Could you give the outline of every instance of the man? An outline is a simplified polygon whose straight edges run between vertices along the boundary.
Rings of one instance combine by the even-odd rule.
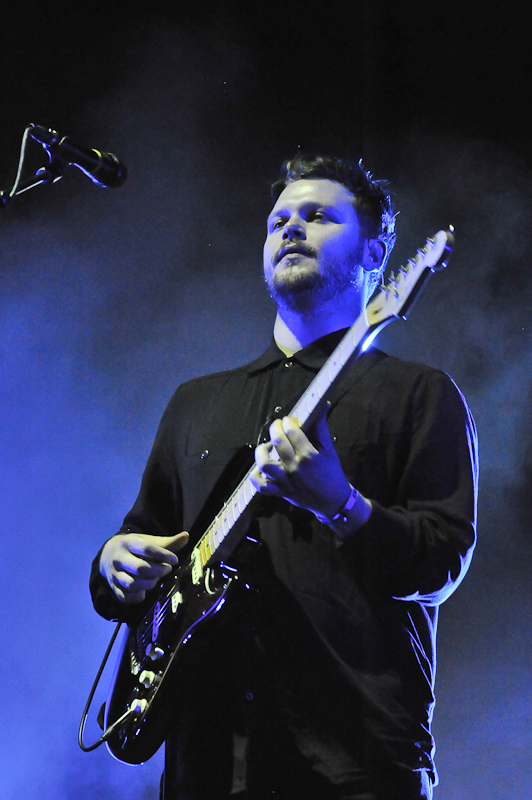
[[[273,190],[274,200],[264,250],[264,277],[278,308],[272,344],[259,359],[241,368],[193,380],[178,388],[163,417],[136,502],[119,533],[104,544],[93,565],[92,590],[96,609],[108,618],[130,619],[134,609],[151,604],[150,590],[177,562],[176,551],[190,547],[187,532],[224,468],[239,447],[257,441],[253,481],[263,498],[253,523],[253,535],[262,542],[259,554],[242,568],[253,590],[236,597],[232,610],[217,615],[209,628],[206,649],[196,658],[182,687],[176,687],[175,729],[166,742],[164,800],[221,800],[244,789],[243,797],[294,800],[411,800],[431,797],[436,777],[430,728],[434,705],[435,645],[438,605],[454,591],[468,568],[475,539],[476,439],[474,424],[461,394],[446,374],[371,350],[355,363],[348,380],[307,436],[287,413],[366,304],[380,278],[396,236],[390,198],[361,166],[336,158],[298,156],[286,164]]]

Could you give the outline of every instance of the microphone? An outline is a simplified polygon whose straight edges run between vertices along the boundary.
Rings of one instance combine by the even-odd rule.
[[[56,131],[32,123],[29,132],[32,138],[39,142],[46,149],[51,163],[75,166],[83,172],[96,184],[105,188],[115,188],[121,186],[127,178],[127,168],[114,154],[88,148],[79,144],[67,136],[60,138]]]

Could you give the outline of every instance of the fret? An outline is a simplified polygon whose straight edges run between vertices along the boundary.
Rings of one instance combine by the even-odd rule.
[[[325,371],[321,371],[318,373],[317,380],[318,385],[322,384],[319,390],[322,398],[329,387],[332,382],[329,376]]]
[[[224,539],[225,537],[229,531],[229,523],[227,517],[227,507],[228,506],[224,505],[222,513],[222,531]]]
[[[221,512],[215,517],[214,524],[218,530],[221,538],[223,541],[224,536],[223,527],[222,512]]]
[[[205,560],[206,564],[210,557],[210,555],[208,547],[208,536],[207,534],[204,538],[203,547],[203,553]]]
[[[216,548],[220,545],[223,540],[223,538],[220,533],[220,532],[216,526],[215,526],[213,530],[214,530],[214,536],[215,544]]]
[[[252,498],[251,487],[252,486],[250,482],[246,482],[244,485],[244,502],[248,505]],[[249,495],[248,497],[246,493],[250,494]]]

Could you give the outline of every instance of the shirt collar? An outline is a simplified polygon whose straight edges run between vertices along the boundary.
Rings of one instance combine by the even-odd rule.
[[[346,328],[328,334],[314,341],[290,357],[286,356],[279,348],[273,338],[270,344],[260,357],[248,365],[248,373],[251,374],[264,370],[283,361],[296,361],[304,366],[318,371],[323,365],[329,356],[345,334],[348,329]]]

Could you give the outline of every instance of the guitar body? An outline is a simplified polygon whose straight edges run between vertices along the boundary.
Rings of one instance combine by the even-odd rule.
[[[240,577],[235,570],[220,565],[207,570],[198,584],[192,581],[192,565],[190,561],[176,569],[174,573],[159,586],[159,596],[165,598],[163,604],[159,600],[138,625],[126,629],[106,705],[105,728],[110,727],[129,708],[136,708],[113,733],[107,741],[108,750],[119,760],[131,764],[140,764],[152,757],[165,739],[172,722],[172,713],[176,707],[176,694],[186,690],[181,681],[189,651],[197,648],[198,629],[208,626],[210,620],[221,611],[228,595],[235,589]]]

